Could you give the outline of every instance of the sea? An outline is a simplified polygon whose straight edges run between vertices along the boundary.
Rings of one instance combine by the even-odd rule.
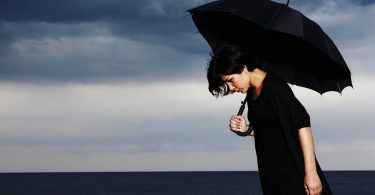
[[[241,195],[262,194],[260,185],[259,176],[257,171],[210,171],[208,172],[71,172],[37,173],[0,173],[0,195],[134,195],[192,195],[237,195]],[[325,174],[334,194],[345,195],[375,195],[375,171],[324,171]]]

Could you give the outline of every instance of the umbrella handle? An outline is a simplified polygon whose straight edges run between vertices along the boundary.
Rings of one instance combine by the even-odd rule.
[[[291,1],[288,0],[287,1],[286,5],[289,6],[289,2]]]
[[[243,104],[243,101],[241,102],[242,104],[237,114],[238,115],[242,115],[245,108],[245,104]]]
[[[242,115],[245,108],[245,107],[247,100],[247,94],[245,98],[242,102],[241,100],[241,106],[237,114],[238,115]]]
[[[252,126],[251,127],[249,123],[249,127],[248,130],[244,132],[238,131],[234,131],[236,134],[243,137],[251,135],[252,131],[253,131]],[[239,110],[237,115],[242,115],[243,111],[244,111],[248,96],[248,93],[243,101],[241,101],[241,105],[242,104]]]

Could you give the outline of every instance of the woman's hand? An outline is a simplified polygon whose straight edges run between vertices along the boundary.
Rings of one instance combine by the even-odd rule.
[[[304,181],[305,188],[308,195],[319,195],[322,191],[322,184],[320,179],[317,173],[318,172],[315,172],[311,173],[305,174]]]
[[[229,126],[230,130],[236,132],[234,131],[246,132],[248,129],[249,128],[244,117],[241,115],[233,115],[230,120],[230,122]]]

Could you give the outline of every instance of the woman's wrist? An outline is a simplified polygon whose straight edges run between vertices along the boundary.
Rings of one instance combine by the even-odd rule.
[[[305,170],[305,175],[310,175],[317,174],[317,170],[315,169],[307,169],[309,170]]]

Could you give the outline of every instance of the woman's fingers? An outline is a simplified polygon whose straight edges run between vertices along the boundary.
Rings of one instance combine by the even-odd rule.
[[[231,130],[234,131],[238,130],[240,127],[239,128],[240,124],[240,121],[234,116],[232,116],[230,121],[230,125],[229,125]]]
[[[236,116],[232,116],[231,119],[231,121],[240,122],[242,121]]]
[[[244,118],[243,116],[239,116],[233,115],[230,120],[230,125],[229,123],[230,130],[235,131],[240,131],[242,127],[243,128],[246,127],[246,123]]]
[[[231,122],[229,126],[232,131],[238,131],[239,130],[241,126],[240,123],[236,122]]]
[[[307,194],[312,195],[320,195],[322,191],[322,186],[318,186],[313,188],[308,188]]]

